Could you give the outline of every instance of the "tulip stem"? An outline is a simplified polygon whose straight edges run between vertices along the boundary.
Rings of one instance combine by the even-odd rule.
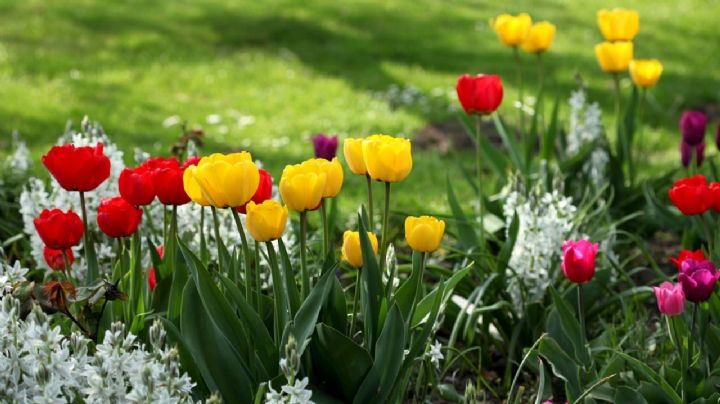
[[[61,253],[63,258],[64,264],[64,268],[65,268],[64,272],[67,278],[71,281],[72,281],[71,270],[71,265],[67,254],[66,249],[61,249]]]
[[[669,332],[671,333],[671,340],[674,339],[678,354],[678,359],[680,363],[681,371],[681,388],[682,402],[687,403],[687,397],[686,393],[687,389],[686,364],[682,349],[683,343],[679,337],[677,332],[677,328],[675,324],[677,317],[665,316],[668,321]]]
[[[620,77],[618,73],[614,73],[612,74],[616,99],[615,100],[615,113],[617,137],[623,158],[627,164],[628,175],[631,186],[634,182],[634,165],[632,160],[630,146],[625,132],[624,134],[624,127],[621,114],[621,100]]]
[[[577,283],[577,299],[578,313],[581,331],[583,339],[587,342],[586,328],[584,314],[583,300],[582,283]]]
[[[646,88],[640,88],[640,95],[638,104],[637,125],[637,132],[634,140],[631,145],[631,149],[637,147],[638,155],[642,155],[643,141],[642,142],[643,128],[643,121],[645,109],[646,95]]]
[[[308,295],[310,290],[310,278],[307,267],[306,258],[306,244],[307,222],[307,213],[308,212],[304,211],[300,213],[300,247],[301,269],[301,273],[302,281],[301,285],[302,295],[305,299]]]
[[[385,182],[385,197],[384,201],[383,222],[381,242],[381,248],[379,258],[380,262],[379,263],[380,273],[383,274],[385,269],[386,262],[385,255],[386,257],[388,239],[387,235],[388,227],[388,223],[390,200],[390,182]],[[392,285],[392,278],[394,275],[393,273],[388,279],[388,296]]]
[[[219,229],[219,220],[217,215],[217,211],[216,207],[212,206],[211,205],[211,209],[213,220],[215,239],[218,257],[218,262],[223,263],[222,255],[221,250],[221,239]]]
[[[87,212],[84,191],[79,192],[83,224],[83,243],[84,253],[88,270],[87,284],[92,284],[95,280],[97,269],[97,264],[94,253],[94,245],[91,244],[90,238],[88,232]]]
[[[262,312],[261,311],[261,300],[260,296],[261,292],[260,266],[260,246],[258,241],[255,241],[255,263],[254,270],[256,298],[256,305],[258,313]]]
[[[412,304],[408,318],[408,323],[409,327],[412,327],[412,322],[416,307],[420,301],[422,297],[423,276],[425,269],[428,253],[422,252],[413,252],[413,254],[421,254],[421,258],[416,281],[415,290],[415,294],[413,304]]]
[[[480,241],[481,249],[484,245],[485,234],[484,223],[484,205],[482,189],[482,174],[481,143],[481,117],[477,115],[476,120],[476,159],[477,181],[478,211],[480,223]]]
[[[157,235],[157,230],[154,225],[150,211],[149,205],[146,205],[142,207],[142,208],[147,219],[148,224],[150,229],[150,231],[153,235]],[[165,213],[164,210],[164,206],[163,209],[163,214]]]
[[[356,270],[356,280],[354,288],[354,296],[351,316],[350,321],[349,336],[352,340],[355,326],[355,321],[358,305],[360,286],[360,270],[358,267]]]
[[[251,280],[252,278],[250,260],[250,254],[249,247],[245,232],[237,210],[233,208],[230,208],[233,217],[240,235],[241,239],[245,270],[245,286],[246,298],[249,303],[251,300]]]
[[[513,49],[514,56],[516,67],[516,77],[518,88],[518,102],[519,120],[518,125],[520,134],[524,133],[524,119],[523,104],[524,106],[523,97],[523,89],[522,72],[520,55],[518,46],[514,46]]]
[[[327,213],[327,209],[326,198],[321,198],[320,208],[323,230],[323,245],[322,243],[323,251],[323,260],[327,257],[329,250],[329,231]]]
[[[691,322],[691,328],[690,333],[688,336],[688,346],[687,365],[687,369],[691,369],[693,362],[693,348],[696,323],[698,307],[698,303],[693,304],[693,308]]]
[[[267,241],[266,245],[271,271],[273,291],[274,317],[274,325],[273,329],[274,333],[274,339],[277,345],[280,341],[280,319],[282,314],[280,311],[280,307],[278,303],[279,299],[283,299],[282,292],[282,286],[283,282],[278,267],[277,258],[271,241]]]
[[[367,189],[368,197],[368,215],[369,227],[368,227],[371,232],[374,231],[374,220],[373,207],[372,184],[372,180],[369,174],[366,174]]]

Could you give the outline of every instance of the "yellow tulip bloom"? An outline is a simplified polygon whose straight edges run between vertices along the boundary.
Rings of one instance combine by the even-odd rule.
[[[193,201],[205,206],[210,205],[220,208],[241,206],[248,202],[253,196],[259,185],[259,172],[249,152],[243,152],[226,155],[216,153],[201,159],[195,167],[188,167],[184,174],[184,188]]]
[[[624,71],[628,69],[629,64],[633,57],[633,46],[632,42],[604,42],[596,45],[595,50],[596,56],[603,71],[612,73],[616,73]]]
[[[288,216],[288,208],[275,200],[269,199],[259,204],[251,201],[246,205],[246,223],[248,230],[253,238],[259,242],[265,242],[275,240],[281,237],[285,229]]]
[[[410,216],[405,219],[405,237],[408,244],[413,250],[420,252],[431,252],[436,250],[439,246],[444,234],[445,226],[445,222],[434,217],[426,216],[414,217]]]
[[[317,164],[305,162],[301,164],[289,165],[284,168],[279,185],[280,194],[284,202],[289,209],[300,212],[318,209],[325,190],[327,179],[327,174],[319,169]]]
[[[345,160],[352,173],[359,175],[365,175],[367,172],[362,150],[362,146],[364,139],[360,138],[347,138],[344,142],[343,149]]]
[[[343,242],[341,250],[342,252],[342,259],[347,262],[352,266],[358,268],[363,265],[363,260],[359,232],[355,231],[345,231],[343,235]],[[374,253],[377,254],[378,246],[378,242],[376,237],[373,233],[369,232],[367,234]]]
[[[212,204],[204,192],[197,180],[195,174],[197,169],[197,165],[191,165],[184,170],[183,177],[183,183],[184,189],[192,201],[202,206],[212,206]]]
[[[314,164],[320,172],[324,172],[326,175],[326,181],[323,193],[323,198],[331,197],[335,197],[341,189],[343,184],[344,175],[342,167],[337,158],[335,158],[331,161],[321,158],[316,158],[314,159],[310,159],[302,164]]]
[[[637,11],[633,10],[628,10],[620,8],[611,10],[603,9],[597,12],[597,21],[602,34],[607,41],[631,41],[637,35],[639,28],[639,15]]]
[[[522,47],[526,52],[533,53],[540,53],[546,51],[551,45],[555,36],[556,26],[546,21],[543,21],[538,23],[533,24],[530,29],[527,36],[522,43]]]
[[[372,179],[387,182],[398,182],[404,180],[409,174],[413,167],[411,148],[411,142],[407,139],[393,137],[385,135],[372,135],[365,139],[362,146],[363,150],[363,158],[366,164],[367,171]]]
[[[526,13],[521,13],[520,15],[514,16],[507,14],[502,14],[491,20],[490,24],[503,44],[509,46],[516,46],[521,44],[525,39],[529,32],[532,21],[531,17]]]
[[[629,67],[631,77],[634,83],[639,87],[647,88],[655,86],[661,75],[663,70],[663,67],[660,61],[656,59],[646,59],[648,60],[635,59],[630,62]]]

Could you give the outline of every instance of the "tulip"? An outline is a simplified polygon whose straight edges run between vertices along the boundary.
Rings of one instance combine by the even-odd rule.
[[[198,156],[189,156],[183,163],[180,168],[185,169],[190,166],[197,165],[198,165],[200,161],[202,158]]]
[[[669,316],[676,316],[682,314],[684,310],[685,300],[685,293],[683,292],[683,288],[681,284],[673,284],[667,281],[662,283],[659,287],[653,287],[657,301],[659,311],[663,314]]]
[[[636,86],[643,88],[646,88],[655,86],[661,75],[663,70],[663,67],[659,60],[655,59],[650,59],[646,60],[640,59],[635,59],[630,62],[629,67],[631,77]]]
[[[52,249],[61,250],[66,250],[78,244],[83,234],[83,223],[78,215],[70,210],[63,212],[59,209],[44,209],[37,218],[33,221],[38,234],[46,246]]]
[[[312,163],[304,162],[305,163],[294,165],[289,165],[284,168],[279,185],[279,190],[283,201],[289,209],[299,212],[318,209],[325,190],[327,179],[327,174],[319,169],[317,165]]]
[[[555,36],[556,28],[552,23],[543,20],[542,22],[536,23],[531,26],[527,36],[522,43],[522,47],[526,52],[533,53],[541,53],[547,50],[551,45]]]
[[[43,250],[43,254],[46,264],[53,270],[57,271],[61,271],[66,269],[66,265],[65,260],[63,256],[63,250],[48,248],[50,247],[45,246]],[[64,250],[68,261],[68,265],[72,265],[74,261],[74,256],[70,248]]]
[[[459,77],[457,82],[456,89],[458,98],[467,115],[476,114],[484,115],[494,113],[501,103],[503,96],[503,86],[500,77],[496,75],[492,75],[480,74],[473,76],[466,74]]]
[[[577,283],[584,283],[590,281],[594,275],[596,263],[595,258],[599,245],[586,240],[580,240],[576,241],[570,240],[566,240],[562,247],[563,253],[561,268],[566,278],[572,282]]]
[[[151,267],[148,272],[148,285],[151,291],[154,291],[157,285],[157,281],[155,268]],[[163,259],[164,257],[164,246],[158,246],[157,248],[156,246],[156,251],[160,258]]]
[[[217,153],[200,159],[198,165],[186,168],[183,178],[185,190],[192,200],[204,206],[210,205],[218,208],[237,207],[245,204],[252,198],[259,185],[259,174],[257,166],[253,162],[249,152],[241,152],[225,155]]]
[[[327,136],[321,133],[313,137],[312,140],[314,148],[315,158],[321,158],[327,160],[332,160],[336,155],[338,143],[338,139],[336,135],[334,136]]]
[[[704,142],[707,120],[708,120],[706,114],[700,111],[685,111],[682,115],[679,124],[679,126],[683,141],[689,145],[696,146]]]
[[[689,258],[682,262],[678,279],[681,284],[687,300],[696,303],[706,302],[709,299],[713,292],[720,275],[712,262],[708,260],[696,260]]]
[[[603,9],[597,12],[597,16],[598,24],[602,34],[607,41],[631,41],[637,35],[639,28],[639,15],[637,11],[633,10],[626,10],[621,8],[617,8],[612,10]]]
[[[408,244],[414,251],[423,252],[432,252],[437,250],[444,234],[445,226],[445,222],[434,217],[427,216],[414,217],[410,216],[405,219],[405,238]]]
[[[347,261],[352,267],[359,268],[363,266],[363,258],[360,239],[359,232],[355,231],[345,231],[343,235],[343,242],[341,250],[342,254],[342,260]],[[376,254],[378,249],[378,242],[376,236],[371,232],[367,232],[367,235],[373,250],[373,254]]]
[[[258,204],[251,200],[247,205],[247,209],[246,224],[251,235],[256,241],[261,242],[273,241],[281,237],[285,229],[288,216],[288,208],[273,199],[268,199]]]
[[[407,177],[412,169],[412,161],[411,144],[409,140],[385,135],[372,135],[365,139],[363,143],[363,157],[369,174],[372,179],[389,183],[402,181]]]
[[[257,204],[264,202],[272,197],[272,178],[268,172],[263,169],[258,169],[260,178],[258,187],[255,193],[251,199],[251,201]],[[236,208],[237,211],[243,214],[246,214],[246,209],[247,203],[243,205]]]
[[[704,213],[710,207],[710,192],[705,177],[699,174],[692,177],[682,179],[675,182],[669,191],[669,197],[672,203],[685,215],[695,215]]]
[[[150,204],[155,199],[155,193],[153,183],[153,171],[146,166],[142,166],[134,169],[126,168],[121,172],[119,179],[119,191],[121,196],[132,205],[137,206],[142,206]]]
[[[694,155],[695,162],[698,167],[701,166],[704,160],[704,154],[705,144],[701,143],[696,146],[690,145],[683,141],[681,141],[680,148],[681,162],[684,167],[689,167]]]
[[[304,164],[315,165],[317,170],[326,174],[326,178],[325,187],[323,193],[323,198],[334,197],[338,194],[342,187],[344,176],[342,167],[337,158],[334,158],[330,161],[320,158],[310,159],[303,163]]]
[[[97,223],[101,231],[110,237],[117,238],[130,236],[136,231],[141,221],[143,211],[137,207],[133,206],[120,196],[102,199],[98,207],[97,216]]]
[[[708,192],[709,198],[709,206],[715,213],[720,213],[720,182],[712,182],[708,188],[709,194]]]
[[[632,42],[603,42],[595,46],[595,53],[602,70],[609,73],[618,73],[627,70],[633,57],[633,46]]]
[[[65,190],[85,192],[93,190],[109,177],[110,171],[110,161],[103,153],[103,143],[97,143],[95,147],[76,147],[71,144],[53,146],[47,154],[42,157],[42,162],[56,180]]]
[[[158,199],[162,204],[167,205],[176,206],[186,204],[191,200],[184,188],[183,181],[184,171],[189,160],[184,163],[181,168],[176,158],[172,157],[164,161],[155,168],[152,172],[152,177],[153,187]],[[196,165],[197,161],[195,164],[188,164],[187,166]]]
[[[690,258],[696,260],[706,260],[706,256],[702,250],[697,250],[693,251],[689,250],[682,250],[679,254],[677,258],[671,258],[671,262],[676,266],[678,270],[680,269],[682,264],[685,260]]]
[[[362,147],[364,139],[362,138],[345,138],[343,151],[346,162],[352,173],[359,175],[367,175],[367,170],[363,156]]]
[[[525,40],[530,30],[532,23],[531,17],[526,13],[521,13],[520,15],[514,16],[507,14],[502,14],[491,20],[490,24],[498,36],[499,40],[506,46],[518,46]]]
[[[42,287],[43,294],[47,300],[49,302],[59,311],[63,313],[69,313],[67,306],[68,299],[66,295],[70,295],[74,299],[76,295],[76,290],[70,281],[49,281]]]

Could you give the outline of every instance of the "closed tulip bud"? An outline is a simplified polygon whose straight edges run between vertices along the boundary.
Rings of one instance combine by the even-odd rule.
[[[444,234],[445,226],[445,222],[434,217],[427,216],[414,217],[410,216],[405,219],[405,237],[408,244],[414,251],[423,252],[434,252],[439,246]]]
[[[332,160],[336,155],[338,143],[338,139],[337,136],[327,136],[321,133],[313,137],[312,140],[314,148],[315,158],[321,158],[327,160]]]
[[[306,162],[305,163],[294,165],[289,165],[284,168],[279,185],[279,190],[283,201],[289,209],[299,212],[302,212],[319,208],[325,189],[327,178],[326,173],[319,170],[316,164],[310,164]]]
[[[132,205],[137,206],[142,206],[150,204],[154,200],[155,195],[152,176],[153,172],[146,167],[141,166],[135,169],[129,168],[124,168],[119,177],[119,189],[120,195]]]
[[[59,271],[65,270],[65,261],[62,253],[63,250],[48,248],[50,247],[45,246],[43,250],[43,255],[46,263],[52,270]],[[70,248],[64,250],[66,254],[69,266],[74,262],[74,256]]]
[[[407,139],[400,138],[383,135],[371,135],[364,140],[363,145],[363,156],[367,169],[368,173],[373,180],[388,182],[398,182],[404,180],[409,174],[413,167],[411,148],[411,142]]]
[[[255,193],[251,199],[251,201],[257,204],[264,202],[272,197],[272,178],[268,172],[263,169],[259,169],[260,179],[258,187]],[[238,212],[245,214],[247,204],[245,204],[236,208]]]
[[[530,29],[527,36],[522,43],[522,47],[526,52],[533,53],[541,53],[549,49],[555,36],[556,28],[552,23],[545,21],[533,24]]]
[[[586,240],[580,240],[576,241],[568,240],[562,245],[563,255],[561,267],[564,274],[569,281],[576,283],[584,283],[590,281],[594,275],[596,263],[595,258],[599,245]]]
[[[659,60],[655,59],[641,60],[643,59],[635,59],[630,62],[629,67],[631,77],[634,83],[639,87],[646,88],[655,86],[661,75],[663,70],[663,67]]]
[[[346,162],[352,173],[359,175],[366,175],[367,170],[363,156],[362,147],[364,139],[362,138],[346,138],[344,142],[343,152]]]
[[[490,23],[502,43],[507,46],[519,46],[527,36],[532,24],[532,18],[526,13],[521,13],[520,15],[514,16],[507,14],[502,14],[493,19]]]
[[[705,144],[701,143],[695,146],[687,144],[686,142],[681,140],[680,151],[681,158],[681,162],[684,167],[688,167],[693,158],[695,159],[695,163],[699,168],[701,166],[704,160],[704,154]]]
[[[176,158],[172,157],[164,161],[155,168],[152,175],[153,181],[153,186],[156,194],[161,203],[165,205],[172,205],[176,206],[186,204],[191,200],[184,188],[183,181],[183,177],[186,167],[197,164],[197,161],[188,159],[181,168]]]
[[[685,295],[681,284],[673,284],[667,281],[662,283],[659,287],[653,287],[657,301],[659,311],[663,314],[669,316],[676,316],[682,314],[684,310],[685,300]]]
[[[155,268],[154,267],[150,267],[148,271],[148,285],[151,291],[154,291],[157,285],[157,281]],[[160,258],[164,260],[164,246],[158,246],[157,248],[156,246],[156,251]]]
[[[308,164],[315,165],[318,171],[326,173],[326,178],[325,187],[323,193],[323,198],[334,197],[338,194],[342,187],[344,176],[342,167],[337,158],[334,158],[330,161],[320,158],[308,160],[302,164]]]
[[[218,208],[237,207],[245,204],[251,199],[258,187],[260,179],[257,166],[253,162],[249,152],[241,152],[225,155],[217,153],[201,159],[197,166],[192,166],[187,168],[184,175],[184,182],[185,190],[192,200],[202,205],[211,205]]]
[[[707,123],[708,119],[706,114],[700,111],[691,111],[693,110],[683,112],[679,124],[679,128],[684,142],[692,146],[698,145],[704,142]]]
[[[83,235],[84,229],[83,223],[79,216],[70,210],[64,212],[59,209],[44,209],[40,214],[33,222],[38,233],[44,244],[50,248],[60,250],[68,249],[78,244]]]
[[[120,196],[106,198],[101,200],[97,211],[97,223],[101,231],[110,237],[117,238],[130,236],[136,231],[141,221],[143,210],[129,204],[125,199]]]
[[[110,176],[110,161],[103,153],[103,143],[97,143],[95,147],[79,147],[69,144],[52,147],[48,153],[42,157],[42,162],[61,187],[68,191],[88,192],[93,190]]]
[[[609,73],[618,73],[627,70],[633,57],[633,46],[632,42],[603,42],[595,46],[595,53],[602,70]]]
[[[696,303],[706,302],[712,295],[720,275],[714,264],[708,260],[695,260],[690,258],[683,261],[678,278],[687,300]]]
[[[347,262],[352,266],[358,268],[362,267],[363,263],[363,258],[359,233],[355,231],[345,231],[343,235],[343,242],[341,250],[342,254],[342,259]],[[374,254],[376,254],[378,249],[378,242],[376,237],[373,233],[369,232],[367,234]]]
[[[460,102],[467,115],[476,114],[486,115],[496,111],[502,102],[503,96],[503,87],[502,82],[499,76],[495,75],[480,74],[473,76],[466,74],[459,77],[456,86],[456,91]]]
[[[710,192],[705,177],[699,174],[692,177],[682,179],[675,182],[669,191],[669,198],[674,205],[685,215],[695,215],[704,213],[710,207]]]
[[[679,254],[677,258],[671,258],[671,262],[675,265],[678,270],[680,269],[683,262],[687,259],[691,258],[697,260],[706,260],[706,256],[702,250],[697,250],[693,251],[689,250],[682,250]]]
[[[607,41],[631,41],[637,35],[639,28],[639,15],[637,11],[633,10],[628,10],[620,8],[611,10],[603,9],[597,12],[597,17],[598,25],[602,34]]]
[[[259,204],[251,201],[247,204],[247,208],[246,224],[251,235],[257,242],[265,242],[275,240],[281,237],[285,229],[288,216],[288,208],[275,200],[269,199]]]

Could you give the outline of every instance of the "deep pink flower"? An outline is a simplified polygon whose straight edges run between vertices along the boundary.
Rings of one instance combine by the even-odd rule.
[[[312,140],[314,148],[315,157],[325,159],[329,161],[336,157],[337,148],[338,144],[338,140],[337,136],[327,136],[321,133],[313,137]]]
[[[681,283],[673,284],[667,281],[662,283],[659,287],[653,287],[657,301],[659,311],[663,314],[669,316],[674,316],[682,314],[684,310],[685,296]]]
[[[697,260],[689,258],[682,262],[678,279],[681,284],[687,300],[697,303],[707,301],[713,293],[716,283],[720,278],[720,274],[713,263],[708,260]]]
[[[595,258],[599,245],[586,240],[580,240],[576,241],[568,240],[563,245],[563,258],[561,267],[566,278],[572,282],[577,283],[584,283],[590,281],[594,275],[595,271]]]
[[[706,114],[700,111],[694,111],[685,111],[682,115],[679,124],[679,126],[683,141],[689,145],[696,146],[703,142],[705,135],[707,120]]]

